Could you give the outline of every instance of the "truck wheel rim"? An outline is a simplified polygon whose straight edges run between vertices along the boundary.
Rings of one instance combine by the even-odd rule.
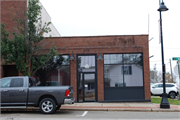
[[[52,111],[53,107],[53,103],[52,102],[47,100],[48,101],[44,101],[41,106],[41,107],[44,112],[48,112]]]

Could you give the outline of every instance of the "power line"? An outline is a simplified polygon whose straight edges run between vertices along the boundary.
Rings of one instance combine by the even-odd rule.
[[[180,48],[163,48],[166,49],[180,49]],[[148,47],[151,48],[161,48],[159,47]]]
[[[155,61],[149,61],[152,62],[157,62]],[[163,59],[166,60],[170,60],[168,59]],[[159,61],[163,61],[161,60],[156,60]]]

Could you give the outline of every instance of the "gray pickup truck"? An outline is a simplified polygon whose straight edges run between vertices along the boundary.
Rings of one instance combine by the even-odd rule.
[[[1,108],[26,108],[29,106],[39,107],[39,108],[41,112],[46,114],[53,113],[60,108],[62,104],[72,104],[74,103],[73,92],[73,87],[71,86],[35,86],[33,81],[34,80],[27,76],[19,76],[17,77],[7,77],[0,79],[1,102]]]

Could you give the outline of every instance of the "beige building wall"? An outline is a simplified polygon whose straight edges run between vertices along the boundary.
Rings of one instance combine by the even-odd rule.
[[[47,33],[44,33],[44,37],[50,37],[48,36],[55,37],[60,37],[61,35],[60,34],[51,21],[51,17],[50,16],[40,1],[39,0],[39,4],[42,8],[41,13],[42,17],[41,15],[42,19],[42,26],[46,21],[46,23],[50,22],[52,23],[48,26],[51,28],[51,32]],[[27,3],[28,5],[28,2]]]
[[[42,5],[42,12],[41,10],[42,16],[42,22],[44,25],[45,21],[46,23],[51,22],[51,18],[47,11],[46,10],[43,6],[41,2],[39,1],[41,7]],[[60,37],[61,36],[59,32],[57,30],[53,24],[52,22],[49,27],[51,28],[51,32],[47,33],[44,33],[44,37],[49,37],[51,34],[51,37]]]

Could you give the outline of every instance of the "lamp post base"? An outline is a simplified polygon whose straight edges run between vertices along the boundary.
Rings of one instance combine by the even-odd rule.
[[[166,109],[170,108],[169,102],[167,96],[166,92],[165,94],[164,92],[162,95],[161,105],[160,103],[160,108],[168,108]]]

